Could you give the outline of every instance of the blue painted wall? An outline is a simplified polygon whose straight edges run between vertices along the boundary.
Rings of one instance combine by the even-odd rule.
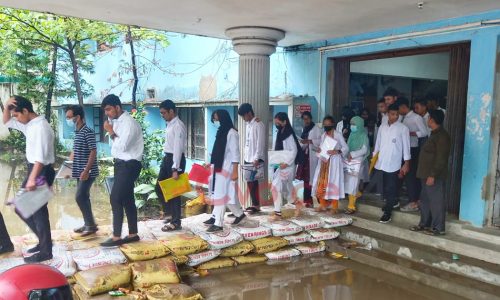
[[[296,53],[287,53],[287,61],[294,61],[289,64],[289,75],[294,77],[291,81],[296,82],[301,78],[303,73],[313,73],[317,71],[321,73],[320,78],[314,76],[305,87],[295,83],[290,91],[296,93],[306,89],[312,89],[319,84],[314,78],[318,78],[321,84],[320,97],[320,105],[323,109],[330,100],[326,95],[328,80],[328,74],[329,58],[367,54],[392,50],[430,46],[451,43],[470,41],[471,45],[471,51],[467,109],[467,116],[465,137],[460,216],[461,220],[467,221],[476,226],[483,226],[486,221],[486,201],[483,192],[487,176],[495,173],[495,165],[490,170],[489,155],[492,146],[490,137],[491,117],[493,111],[494,71],[498,49],[498,40],[500,33],[500,25],[484,25],[472,29],[456,30],[434,35],[431,34],[387,42],[373,43],[337,49],[325,52],[322,56],[320,65],[314,65],[314,60],[318,59],[318,52],[312,52],[307,50]],[[482,14],[399,28],[318,42],[302,46],[303,49],[361,41],[394,35],[471,23],[499,19],[500,15],[500,10]],[[293,65],[298,66],[295,72],[291,72]]]

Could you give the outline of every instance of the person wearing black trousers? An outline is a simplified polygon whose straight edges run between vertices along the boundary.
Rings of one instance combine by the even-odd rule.
[[[0,254],[8,253],[14,251],[14,247],[10,239],[10,237],[5,224],[2,214],[0,212]]]
[[[168,206],[171,213],[172,217],[170,222],[162,227],[161,231],[172,231],[181,229],[181,200],[179,196],[169,200],[166,204],[164,199],[163,194],[159,185],[159,181],[170,178],[177,180],[180,174],[184,173],[186,162],[185,158],[187,133],[186,128],[184,124],[177,115],[177,110],[173,101],[169,100],[165,100],[160,104],[159,108],[161,116],[167,123],[167,127],[165,131],[164,155],[155,189],[158,196],[164,207],[164,212]]]

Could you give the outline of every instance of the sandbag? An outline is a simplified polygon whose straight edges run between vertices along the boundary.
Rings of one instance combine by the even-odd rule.
[[[250,241],[269,236],[271,236],[272,232],[271,228],[265,227],[260,225],[259,221],[249,220],[243,224],[239,224],[238,226],[233,227],[233,230],[237,232],[241,235],[242,235],[243,239],[246,240]]]
[[[165,246],[165,244],[159,241],[143,241],[134,243],[125,244],[120,247],[120,249],[130,261],[140,261],[163,257],[169,254],[170,250]]]
[[[82,287],[86,294],[91,296],[103,293],[123,287],[125,287],[130,284],[132,273],[128,265],[108,265],[106,266],[99,267],[84,271],[81,271],[75,274],[75,279],[80,286]]]
[[[311,235],[310,242],[318,242],[324,240],[334,239],[336,238],[340,235],[339,232],[338,232],[333,229],[321,228],[322,229],[312,230],[307,232]]]
[[[283,238],[287,240],[290,245],[293,245],[307,242],[310,240],[311,236],[306,232],[302,232],[294,235],[284,236]]]
[[[172,260],[164,258],[160,258],[147,261],[140,261],[129,264],[132,270],[132,282],[135,290],[142,289],[150,287],[156,284],[169,283],[180,283],[180,278],[178,274],[178,270],[176,264]]]
[[[233,257],[232,258],[238,265],[241,264],[246,264],[264,262],[268,260],[268,259],[265,255],[253,254],[249,254],[249,255]]]
[[[332,228],[350,225],[353,221],[351,217],[345,216],[341,217],[337,217],[329,215],[319,215],[320,219],[322,220],[324,224],[323,227],[326,228]]]
[[[221,257],[227,257],[240,256],[245,255],[251,252],[254,248],[253,244],[248,241],[243,241],[239,243],[230,247],[221,250],[220,258]]]
[[[118,300],[116,299],[123,300],[146,300],[146,296],[142,297],[138,295],[139,294],[121,296],[117,298],[116,296],[112,296],[107,293],[102,294],[94,296],[92,296],[88,295],[85,291],[79,284],[75,284],[73,287],[74,294],[79,298],[75,298],[75,300],[79,299],[80,300]]]
[[[230,229],[230,228],[225,227],[222,231],[215,232],[213,233],[209,233],[204,230],[196,230],[195,233],[197,234],[209,244],[210,249],[221,249],[229,247],[234,245],[242,241],[243,237],[237,232]]]
[[[296,224],[286,220],[279,220],[281,221],[268,222],[262,223],[262,226],[270,228],[272,231],[272,235],[275,236],[282,236],[295,234],[303,231],[302,227]]]
[[[72,251],[73,258],[77,265],[79,270],[87,270],[93,268],[102,266],[118,264],[122,264],[127,262],[127,260],[121,251],[117,248],[104,248],[97,247],[84,250],[76,250]]]
[[[266,253],[265,256],[270,260],[288,259],[292,257],[298,256],[301,254],[299,250],[292,248],[286,248],[280,250]]]
[[[185,209],[185,216],[187,217],[201,214],[205,212],[206,210],[205,198],[204,194],[200,194],[199,196],[193,199],[186,202]]]
[[[251,241],[254,247],[254,252],[258,254],[263,254],[269,252],[275,251],[288,245],[288,241],[281,237],[265,237],[267,238],[262,238],[257,240]]]
[[[309,216],[305,216],[303,217],[298,217],[290,219],[290,221],[300,226],[305,230],[311,230],[315,229],[322,228],[324,224],[323,223],[320,218]]]
[[[191,287],[185,284],[159,284],[153,286],[145,291],[148,300],[202,300],[203,298],[200,293]]]
[[[209,261],[219,256],[221,252],[221,250],[208,250],[203,252],[195,254],[188,255],[188,260],[187,265],[190,266],[196,266],[203,263],[207,261]]]
[[[182,265],[187,263],[189,259],[188,258],[187,256],[181,256],[169,255],[165,257],[165,258],[169,259],[175,262],[177,266]]]
[[[70,251],[56,251],[58,252],[53,252],[53,258],[50,260],[42,262],[42,263],[50,266],[60,271],[64,276],[68,277],[72,276],[77,272],[77,268]]]
[[[236,265],[235,261],[231,259],[226,257],[227,258],[216,258],[210,261],[201,264],[197,266],[197,269],[202,270],[206,270],[217,269],[221,268],[232,267]]]
[[[171,233],[170,235],[159,238],[170,250],[174,255],[178,256],[187,255],[199,252],[204,250],[208,248],[208,243],[204,240],[191,232],[187,231],[180,231],[182,232]]]
[[[295,245],[295,249],[299,250],[303,256],[304,255],[311,254],[325,251],[326,247],[324,241],[321,241],[317,243],[304,243],[297,245]]]

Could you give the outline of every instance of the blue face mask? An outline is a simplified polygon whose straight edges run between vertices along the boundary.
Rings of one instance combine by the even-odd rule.
[[[68,127],[73,128],[75,128],[75,122],[73,118],[69,119],[66,119],[66,124],[67,122]]]
[[[355,125],[350,125],[351,132],[357,132],[358,130],[357,126]]]
[[[219,128],[220,126],[220,121],[214,121],[213,123],[216,128]]]

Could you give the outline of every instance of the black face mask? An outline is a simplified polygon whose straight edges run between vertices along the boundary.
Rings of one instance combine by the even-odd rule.
[[[334,129],[334,126],[323,126],[325,132],[328,132]]]
[[[278,131],[282,130],[283,126],[281,125],[276,124],[275,126]]]

